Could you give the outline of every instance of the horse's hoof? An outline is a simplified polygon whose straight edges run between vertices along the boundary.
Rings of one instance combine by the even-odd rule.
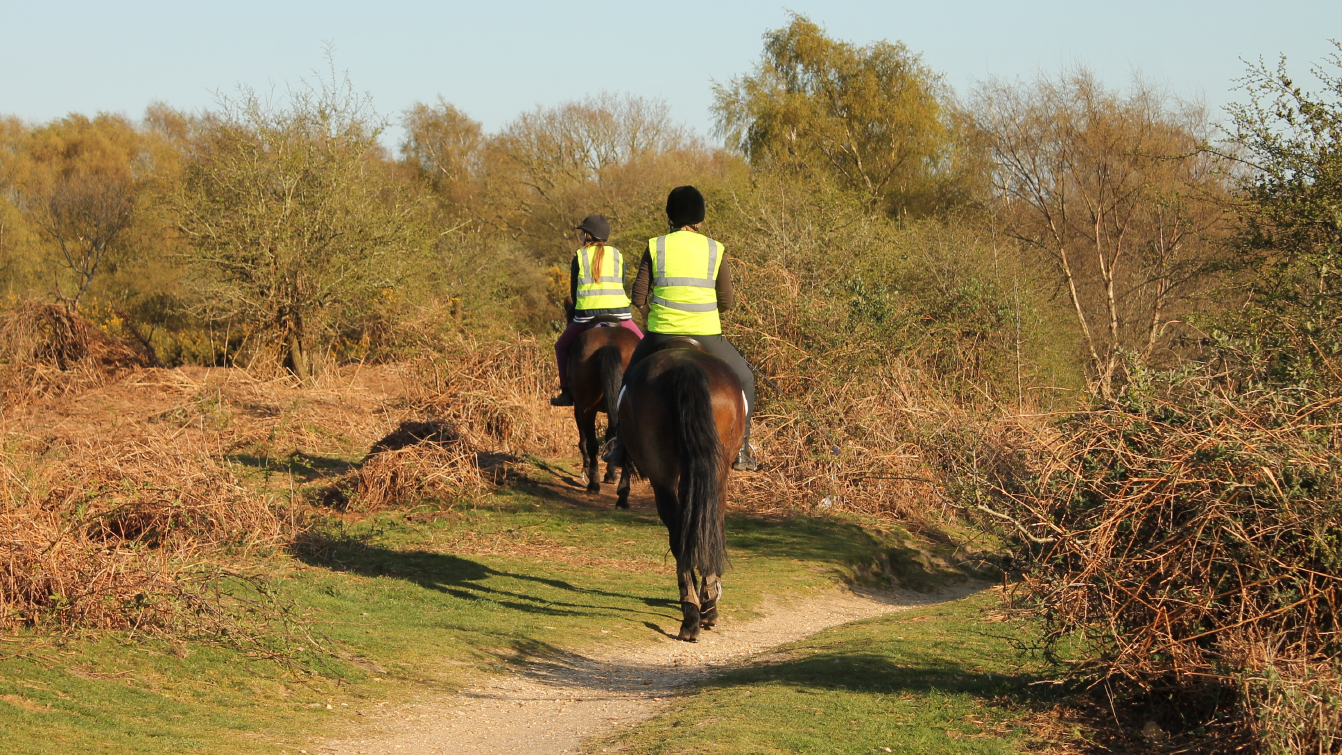
[[[715,626],[715,624],[710,622],[705,621],[700,623],[703,630],[712,630]]]
[[[623,498],[616,501],[616,508],[619,509],[628,510],[630,507],[628,500]]]
[[[586,492],[595,494],[600,492],[600,484],[594,483],[587,486]]]
[[[715,626],[718,620],[718,613],[716,603],[706,610],[701,610],[700,620],[703,627],[708,628]]]
[[[698,605],[688,602],[682,602],[683,619],[678,634],[678,639],[689,642],[697,641],[700,631],[700,624],[702,616]]]

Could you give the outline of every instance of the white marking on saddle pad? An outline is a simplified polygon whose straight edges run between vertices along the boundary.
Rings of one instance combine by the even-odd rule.
[[[617,408],[622,403],[626,392],[627,386],[621,386],[621,389],[617,398]]]
[[[747,414],[749,413],[750,409],[749,403],[743,389],[742,391],[743,406],[744,406]]]

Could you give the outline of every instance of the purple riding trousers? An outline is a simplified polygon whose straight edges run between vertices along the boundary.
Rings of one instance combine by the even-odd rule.
[[[580,334],[595,324],[594,322],[575,322],[571,321],[554,346],[557,359],[560,385],[561,389],[569,389],[567,369],[570,349],[574,342]],[[631,331],[642,340],[643,333],[632,319],[620,320],[619,325]]]

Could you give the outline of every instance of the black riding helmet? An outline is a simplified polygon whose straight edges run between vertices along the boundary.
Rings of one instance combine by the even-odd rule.
[[[609,238],[610,232],[610,225],[607,219],[602,215],[598,214],[594,214],[586,217],[575,229],[584,231],[598,241],[605,241]]]
[[[666,212],[671,225],[675,227],[692,226],[703,222],[706,216],[705,201],[703,196],[695,187],[687,185],[674,188],[668,195],[666,206]]]

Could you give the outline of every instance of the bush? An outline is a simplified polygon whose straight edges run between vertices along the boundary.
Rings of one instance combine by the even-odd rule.
[[[1069,417],[1049,453],[1036,456],[1024,481],[996,480],[998,499],[1026,535],[1024,595],[1048,620],[1053,647],[1066,640],[1081,643],[1074,672],[1131,700],[1164,701],[1149,711],[1170,729],[1187,730],[1210,724],[1247,735],[1268,751],[1339,752],[1342,742],[1336,723],[1342,715],[1342,623],[1342,455],[1337,432],[1342,423],[1342,394],[1260,385],[1250,365],[1219,371],[1203,368],[1139,381],[1113,402]]]
[[[113,444],[63,442],[51,447],[11,448],[0,459],[0,629],[27,626],[50,628],[156,629],[170,626],[201,609],[193,586],[201,584],[201,555],[283,545],[294,527],[266,497],[246,491],[228,470],[208,455],[158,437]]]

